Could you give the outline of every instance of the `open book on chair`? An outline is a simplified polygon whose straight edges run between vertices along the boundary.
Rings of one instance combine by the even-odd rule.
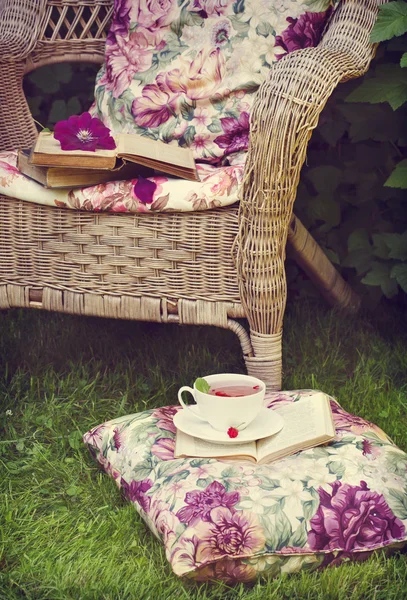
[[[190,149],[164,143],[158,140],[154,140],[135,134],[119,134],[114,136],[117,147],[113,150],[98,150],[94,152],[79,150],[62,150],[59,143],[50,132],[41,132],[36,142],[31,158],[31,164],[52,167],[66,167],[103,169],[114,170],[118,159],[135,163],[182,178],[199,181],[193,156]]]
[[[320,391],[296,402],[274,409],[284,418],[284,425],[281,431],[276,434],[257,441],[247,442],[240,444],[225,444],[208,442],[188,435],[178,430],[176,436],[175,457],[225,458],[236,460],[247,460],[261,464],[269,463],[302,450],[308,449],[331,441],[335,435],[335,429],[333,421],[329,398]]]

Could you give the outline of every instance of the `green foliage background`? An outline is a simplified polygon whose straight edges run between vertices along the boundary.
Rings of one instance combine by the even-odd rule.
[[[400,1],[390,3],[384,10],[391,14],[383,14],[374,33],[378,40],[392,38],[381,44],[371,68],[365,78],[340,85],[328,102],[322,114],[319,125],[312,138],[302,175],[295,207],[295,212],[318,241],[332,261],[355,289],[361,293],[367,306],[375,307],[382,297],[402,299],[401,289],[407,293],[407,70],[407,42],[407,21],[407,4]],[[34,118],[46,126],[52,126],[59,120],[88,109],[92,102],[94,82],[98,66],[62,64],[38,69],[26,78],[25,89]],[[287,261],[287,275],[291,292],[300,296],[316,294],[314,289],[293,262]]]

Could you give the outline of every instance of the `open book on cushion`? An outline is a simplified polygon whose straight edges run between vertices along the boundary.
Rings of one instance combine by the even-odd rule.
[[[284,425],[281,431],[269,437],[256,441],[239,444],[225,444],[208,442],[177,430],[175,452],[175,457],[221,458],[225,459],[248,460],[262,464],[269,463],[302,450],[312,448],[331,441],[335,435],[335,430],[328,396],[320,391],[299,402],[275,409],[277,413],[283,417]]]

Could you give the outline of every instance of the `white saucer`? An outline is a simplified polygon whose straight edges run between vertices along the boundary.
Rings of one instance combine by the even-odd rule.
[[[275,434],[281,430],[284,424],[284,420],[276,411],[266,408],[262,408],[256,418],[244,429],[240,431],[236,438],[230,438],[227,433],[216,430],[208,423],[195,416],[194,412],[198,410],[194,404],[189,410],[182,409],[175,414],[173,421],[175,426],[183,432],[195,437],[208,441],[216,443],[222,443],[235,444],[252,441],[264,438]]]

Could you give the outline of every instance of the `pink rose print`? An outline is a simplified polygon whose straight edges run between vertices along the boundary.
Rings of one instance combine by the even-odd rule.
[[[323,30],[332,9],[328,9],[328,11],[320,13],[313,13],[307,12],[296,19],[291,17],[287,17],[287,21],[290,25],[281,35],[276,37],[275,45],[283,48],[286,53],[309,47],[315,47],[319,43]]]
[[[131,34],[127,39],[117,35],[115,45],[106,45],[106,73],[99,83],[106,83],[107,89],[111,90],[114,97],[117,98],[128,88],[135,74],[149,69],[152,63],[152,51],[149,47],[148,40],[144,34],[136,31]]]
[[[136,22],[141,26],[150,29],[154,29],[164,27],[170,25],[175,19],[179,10],[177,0],[138,0],[138,7],[136,0],[133,0],[134,8],[131,13],[131,20]]]
[[[353,550],[370,548],[397,540],[403,537],[405,530],[403,523],[392,513],[383,495],[369,490],[365,481],[361,481],[359,486],[353,486],[337,481],[329,485],[333,488],[331,495],[322,488],[319,488],[320,504],[316,513],[310,521],[311,528],[308,534],[308,542],[311,549],[318,550],[332,550],[343,549],[346,553]]]
[[[227,117],[220,119],[224,134],[215,138],[214,141],[219,147],[225,149],[225,154],[229,154],[238,151],[247,150],[249,139],[249,130],[250,124],[248,112],[243,112],[238,119]]]
[[[191,64],[184,59],[179,59],[184,61],[183,68],[170,71],[166,76],[166,82],[169,88],[175,93],[180,94],[185,94],[190,100],[197,100],[210,97],[215,92],[223,78],[225,67],[225,60],[218,48],[214,49],[201,49]]]
[[[238,502],[240,497],[238,492],[226,492],[226,488],[220,483],[216,481],[207,486],[204,491],[198,491],[188,492],[185,497],[186,506],[182,508],[176,513],[181,522],[190,524],[198,519],[206,521],[210,521],[210,514],[213,509],[221,506],[231,508]]]
[[[198,540],[198,546],[196,556],[197,560],[202,563],[222,557],[226,555],[233,556],[239,556],[250,555],[261,550],[264,546],[265,542],[265,537],[255,514],[244,511],[231,512],[229,508],[220,506],[211,510],[210,517],[211,521],[201,521],[195,526],[195,530]]]

